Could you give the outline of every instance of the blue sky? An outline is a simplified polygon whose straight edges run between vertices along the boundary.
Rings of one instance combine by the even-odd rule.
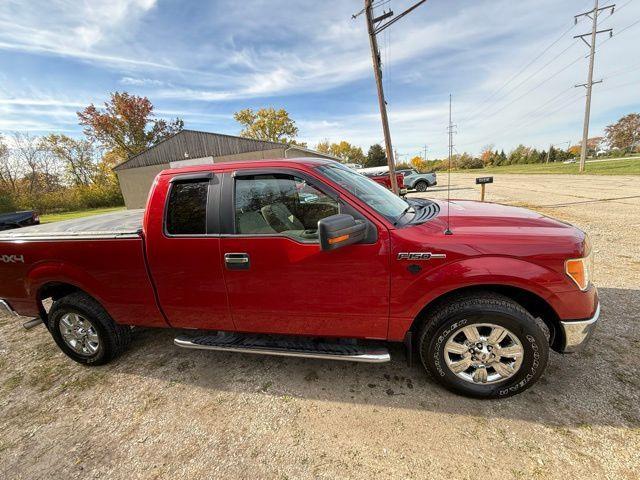
[[[270,106],[286,108],[300,127],[300,139],[314,146],[320,139],[347,140],[366,148],[382,139],[368,40],[363,15],[353,21],[350,16],[362,8],[361,1],[261,1],[191,2],[152,0],[75,1],[71,0],[30,1],[4,0],[0,5],[0,133],[19,131],[41,134],[53,131],[81,135],[75,112],[90,103],[102,103],[111,91],[119,90],[150,97],[160,117],[183,117],[186,128],[234,134],[241,130],[231,116],[240,108]],[[507,150],[521,142],[546,148],[550,143],[575,142],[581,137],[584,89],[572,87],[587,80],[587,47],[572,36],[591,30],[584,19],[573,28],[573,15],[593,7],[593,1],[430,0],[379,36],[394,146],[402,157],[418,154],[426,143],[429,158],[446,154],[448,94],[453,93],[456,150],[476,152],[488,143]],[[615,28],[612,40],[600,35],[595,77],[605,82],[594,87],[591,134],[595,135],[626,112],[640,111],[640,23],[640,0],[619,0],[616,14],[603,16],[600,28]],[[391,7],[397,14],[413,2],[403,0],[380,1],[379,13]],[[516,78],[510,79],[554,41],[559,40]]]

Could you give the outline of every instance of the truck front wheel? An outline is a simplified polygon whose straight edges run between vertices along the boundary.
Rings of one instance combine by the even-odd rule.
[[[56,343],[65,354],[76,362],[88,365],[102,365],[107,363],[125,350],[130,341],[130,327],[117,325],[97,301],[84,293],[76,292],[59,299],[54,302],[48,316],[48,327]]]
[[[478,398],[503,398],[519,393],[534,384],[542,374],[547,364],[549,347],[547,338],[532,316],[521,306],[507,297],[489,292],[459,297],[437,308],[427,316],[418,340],[419,355],[425,368],[440,384],[457,393]]]

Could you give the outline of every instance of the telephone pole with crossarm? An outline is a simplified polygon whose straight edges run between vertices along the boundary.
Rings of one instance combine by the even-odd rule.
[[[374,74],[377,87],[378,97],[384,136],[385,142],[386,153],[392,190],[396,195],[399,194],[395,170],[394,151],[392,145],[390,131],[382,81],[382,73],[380,55],[376,35],[422,4],[427,0],[421,0],[394,18],[383,23],[383,21],[393,16],[393,11],[390,10],[377,17],[373,17],[373,0],[364,0],[364,9],[351,17],[355,18],[364,12],[366,17],[368,31],[373,62]]]
[[[583,84],[575,85],[577,87],[585,87],[587,91],[586,96],[585,110],[579,170],[580,174],[584,172],[586,159],[589,128],[590,115],[592,92],[592,88],[594,84],[603,82],[600,80],[593,82],[593,73],[595,56],[596,38],[599,33],[607,33],[611,36],[613,33],[612,29],[597,30],[598,15],[600,12],[609,9],[611,14],[614,14],[615,4],[598,8],[598,0],[595,0],[594,8],[590,11],[579,14],[574,17],[575,24],[580,17],[589,17],[592,21],[592,29],[590,33],[574,36],[574,38],[579,38],[590,48],[588,77],[587,82]],[[590,41],[586,41],[585,37],[590,37]]]

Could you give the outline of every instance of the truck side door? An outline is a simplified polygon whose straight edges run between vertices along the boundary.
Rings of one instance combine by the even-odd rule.
[[[173,327],[218,330],[235,330],[229,311],[220,256],[219,216],[220,176],[211,172],[198,172],[193,174],[178,174],[172,177],[160,176],[147,212],[148,226],[146,246],[148,263],[156,288],[159,303],[169,322]]]
[[[389,231],[341,200],[335,191],[315,177],[294,169],[266,169],[253,171],[238,170],[223,177],[223,193],[221,223],[221,253],[230,307],[235,325],[239,330],[251,332],[350,337],[386,338],[389,312]],[[365,243],[350,245],[330,252],[320,250],[317,228],[318,219],[338,213],[350,213],[369,222],[370,235]]]

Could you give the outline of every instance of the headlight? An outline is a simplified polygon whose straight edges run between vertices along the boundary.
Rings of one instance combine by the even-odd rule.
[[[589,287],[591,280],[592,282],[593,259],[593,255],[591,251],[586,257],[575,259],[570,259],[565,262],[565,273],[574,281],[581,291],[586,291]]]

